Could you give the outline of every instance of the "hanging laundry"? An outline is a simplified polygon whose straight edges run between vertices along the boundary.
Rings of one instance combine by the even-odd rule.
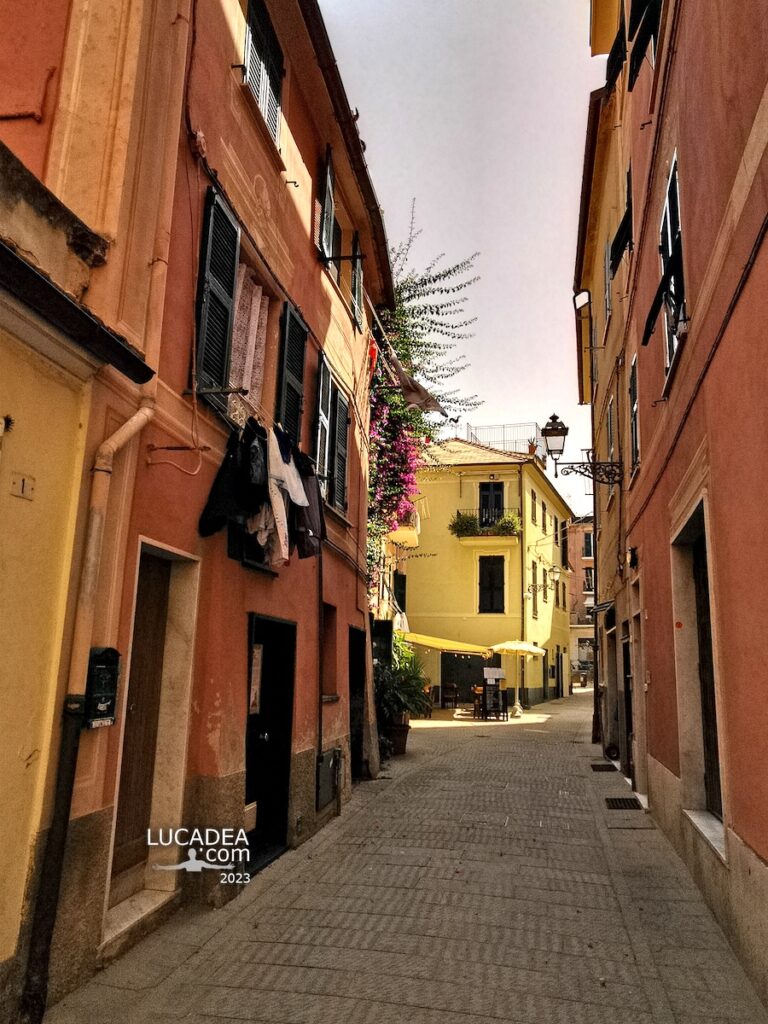
[[[311,459],[295,448],[293,452],[294,461],[299,472],[308,502],[306,506],[293,506],[290,522],[290,542],[291,551],[296,547],[300,559],[318,556],[321,551],[322,541],[327,537],[323,508],[323,502],[319,482]]]
[[[199,520],[198,529],[201,536],[207,537],[219,532],[229,521],[244,525],[250,517],[254,517],[269,499],[268,492],[267,455],[266,448],[267,432],[251,417],[242,431],[236,429],[232,431],[228,440],[224,459],[211,488],[208,499]]]
[[[273,567],[287,563],[290,553],[288,527],[288,511],[286,503],[288,499],[297,506],[306,507],[309,502],[301,479],[292,456],[288,463],[284,462],[276,433],[273,429],[268,435],[268,472],[269,476],[268,493],[275,520],[276,533],[269,551],[269,564]]]
[[[238,276],[233,324],[229,379],[231,386],[247,390],[247,395],[230,395],[228,405],[229,415],[238,422],[242,423],[249,410],[258,411],[262,395],[269,299],[254,279],[251,270],[243,262],[238,265]]]
[[[274,430],[279,446],[282,459],[284,463],[289,464],[291,460],[294,444],[293,440],[289,434],[278,425],[275,425]]]

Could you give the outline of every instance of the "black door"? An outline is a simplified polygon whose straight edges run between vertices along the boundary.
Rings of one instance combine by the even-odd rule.
[[[250,648],[250,668],[247,694],[248,710],[246,733],[245,805],[256,804],[256,827],[248,834],[253,866],[271,859],[285,848],[287,839],[295,665],[296,624],[251,614],[249,618]]]
[[[706,543],[705,535],[701,534],[692,546],[699,655],[699,665],[704,753],[704,777],[707,810],[722,819],[722,803],[713,658]]]
[[[366,636],[363,630],[349,627],[349,705],[350,727],[350,762],[352,780],[362,779],[364,773],[363,746],[365,699],[366,649]]]
[[[543,689],[542,699],[545,701],[549,699],[549,669],[548,652],[544,654],[542,661]]]
[[[633,723],[633,707],[631,651],[629,637],[625,635],[622,640],[623,674],[624,706],[624,743],[619,745],[623,748],[622,755],[622,771],[631,779],[633,790],[635,782],[633,751],[634,728]]]
[[[503,482],[489,482],[479,484],[479,493],[480,505],[479,509],[480,527],[487,527],[496,523],[503,514]]]

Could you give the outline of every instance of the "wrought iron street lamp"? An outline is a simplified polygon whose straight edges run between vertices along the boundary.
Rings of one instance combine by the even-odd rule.
[[[558,463],[563,453],[565,440],[569,430],[556,414],[553,414],[541,432],[544,438],[547,452],[552,458],[555,464],[555,477],[558,478],[558,466],[563,475],[578,474],[592,479],[597,482],[613,485],[622,483],[623,478],[623,466],[621,461],[603,461],[597,460],[593,449],[587,449],[587,461],[574,463]]]

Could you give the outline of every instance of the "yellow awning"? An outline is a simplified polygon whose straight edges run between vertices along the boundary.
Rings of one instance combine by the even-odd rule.
[[[406,632],[401,634],[404,640],[415,645],[446,652],[478,654],[488,658],[490,654],[488,647],[463,642],[421,634]]]

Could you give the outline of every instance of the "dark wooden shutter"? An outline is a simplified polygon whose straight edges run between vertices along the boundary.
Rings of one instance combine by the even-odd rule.
[[[347,507],[347,477],[348,455],[349,403],[340,389],[334,388],[334,407],[333,428],[334,442],[331,501],[334,507],[344,512]]]
[[[480,556],[479,561],[479,613],[504,613],[504,556]]]
[[[642,15],[642,19],[637,27],[637,33],[633,44],[630,62],[628,84],[628,91],[632,91],[639,75],[650,43],[658,38],[661,10],[661,0],[649,0]]]
[[[566,520],[563,520],[561,524],[561,550],[562,566],[567,569],[569,568],[568,535],[568,525]]]
[[[626,59],[626,43],[624,19],[622,14],[620,26],[615,39],[609,52],[606,67],[606,89],[609,94],[615,85]]]
[[[320,485],[324,498],[328,493],[328,480],[330,473],[330,461],[329,457],[331,436],[332,404],[332,385],[330,369],[322,351],[319,355],[317,386],[317,398],[315,428],[315,449],[316,471],[320,481]]]
[[[239,249],[239,227],[230,209],[212,186],[207,192],[201,249],[198,287],[197,390],[228,388],[232,329]],[[226,394],[205,395],[205,399],[221,411],[226,412],[228,398]]]
[[[308,329],[297,312],[290,304],[285,303],[282,321],[282,342],[280,380],[278,391],[278,399],[275,418],[296,443],[300,444],[304,388],[304,364]]]
[[[353,257],[352,264],[351,290],[352,296],[352,307],[355,324],[361,332],[363,328],[363,282],[362,259],[359,242],[359,233],[355,232],[353,238],[352,253]]]
[[[330,145],[327,149],[326,158],[320,240],[321,252],[326,259],[331,259],[333,252],[333,230],[335,214],[334,185],[334,173]]]

